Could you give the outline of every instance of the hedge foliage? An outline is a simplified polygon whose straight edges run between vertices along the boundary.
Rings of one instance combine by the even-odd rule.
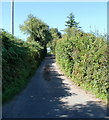
[[[21,40],[16,38],[3,30],[1,32],[0,39],[2,39],[2,71],[3,75],[2,75],[3,93],[3,100],[5,100],[5,97],[9,95],[10,94],[15,91],[20,91],[16,89],[20,89],[24,87],[24,84],[26,84],[28,80],[28,79],[35,70],[37,68],[44,57],[46,53],[46,49],[45,49],[37,42],[29,42],[21,41]],[[10,88],[13,84],[14,88]]]
[[[90,87],[90,88],[95,90],[99,93],[102,93],[106,95],[106,88],[107,88],[109,84],[107,82],[107,45],[105,40],[101,37],[96,37],[92,34],[90,34],[75,30],[74,28],[70,29],[67,29],[67,33],[65,34],[64,34],[63,38],[58,40],[56,46],[55,51],[56,49],[56,60],[59,65],[69,77],[71,77],[73,81],[75,81],[78,85],[83,86]]]

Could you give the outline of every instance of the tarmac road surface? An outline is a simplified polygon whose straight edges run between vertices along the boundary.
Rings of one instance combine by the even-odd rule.
[[[55,59],[53,59],[53,56],[47,56],[43,61],[39,68],[37,70],[35,74],[30,82],[26,88],[10,102],[5,104],[2,109],[3,118],[106,118],[107,114],[107,109],[106,105],[89,93],[83,90],[74,84],[66,77],[62,74],[55,62]]]

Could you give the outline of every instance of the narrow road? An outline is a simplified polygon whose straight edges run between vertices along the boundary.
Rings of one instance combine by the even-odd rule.
[[[3,118],[105,118],[107,114],[107,110],[106,105],[103,104],[100,100],[96,98],[92,95],[86,92],[75,85],[67,78],[62,74],[56,65],[55,60],[54,58],[49,56],[47,57],[46,57],[28,85],[23,91],[10,102],[4,105],[3,106]]]

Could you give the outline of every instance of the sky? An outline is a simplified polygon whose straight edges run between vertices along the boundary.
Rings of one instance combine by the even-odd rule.
[[[24,40],[26,40],[27,35],[25,35],[20,31],[19,26],[23,24],[29,14],[32,14],[43,21],[48,25],[51,27],[56,28],[58,28],[59,31],[63,30],[66,28],[65,23],[65,21],[69,20],[67,18],[72,11],[75,16],[75,20],[76,22],[80,22],[79,25],[85,33],[86,32],[90,32],[90,28],[92,31],[98,30],[100,34],[106,33],[107,31],[107,2],[15,2],[14,5],[15,5],[14,12],[14,20],[15,24],[14,29],[14,34],[15,36]],[[9,2],[2,2],[0,6],[2,7],[2,19],[0,19],[0,28],[2,28],[6,31],[10,33],[11,33],[11,3]],[[91,28],[90,27],[91,25]]]

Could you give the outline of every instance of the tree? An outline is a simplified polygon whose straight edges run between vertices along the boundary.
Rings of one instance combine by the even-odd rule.
[[[52,39],[49,43],[48,45],[53,53],[55,53],[55,48],[57,40],[61,38],[62,37],[60,32],[59,32],[57,28],[51,28],[50,31],[52,38]]]
[[[67,28],[73,28],[71,27],[80,28],[82,27],[78,27],[78,25],[79,23],[75,21],[75,15],[74,17],[73,13],[70,13],[68,17],[67,15],[68,21],[66,21],[66,25],[64,25],[69,27]]]
[[[61,34],[58,30],[57,28],[51,28],[50,31],[51,34],[53,39],[57,39],[61,38]]]
[[[19,26],[21,31],[23,31],[24,34],[28,34],[30,36],[26,39],[29,41],[38,41],[41,45],[46,46],[47,43],[49,43],[47,42],[51,40],[51,34],[49,28],[49,26],[42,21],[31,14],[29,15],[28,16],[28,17],[26,21],[24,21],[24,24]]]

